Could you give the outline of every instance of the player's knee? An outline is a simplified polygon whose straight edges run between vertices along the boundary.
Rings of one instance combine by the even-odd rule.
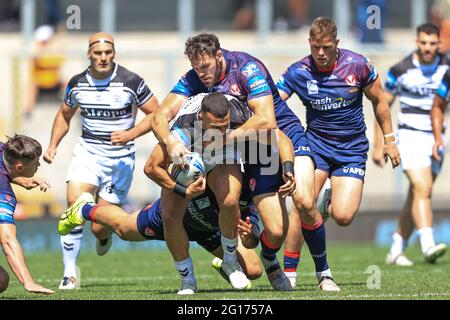
[[[248,266],[246,274],[248,279],[253,280],[255,280],[261,277],[263,272],[260,263],[257,261]]]
[[[293,198],[293,201],[295,206],[301,214],[307,214],[305,215],[313,214],[314,212],[314,199],[312,195],[298,194],[296,193]]]
[[[334,215],[334,218],[336,222],[339,226],[345,227],[350,225],[352,222],[354,218],[354,215],[346,214],[344,215]]]
[[[8,287],[9,283],[9,276],[5,269],[4,268],[0,266],[0,293],[4,292]]]
[[[432,190],[432,185],[424,184],[413,185],[413,195],[417,197],[426,198],[431,198]]]
[[[272,246],[276,246],[277,247],[281,246],[284,240],[287,230],[285,232],[285,228],[280,224],[280,225],[265,226],[264,232],[265,232],[267,239],[270,243]]]

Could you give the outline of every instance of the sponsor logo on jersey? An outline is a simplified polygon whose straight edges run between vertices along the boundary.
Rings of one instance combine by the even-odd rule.
[[[255,72],[259,70],[258,66],[254,63],[250,63],[246,65],[242,71],[242,73],[245,77],[250,78]]]
[[[14,213],[10,210],[6,208],[2,207],[0,207],[0,215],[5,215],[12,216],[13,214]]]
[[[199,208],[200,209],[204,209],[210,206],[211,206],[210,199],[209,201],[208,197],[205,197],[195,200],[196,203]]]
[[[308,80],[307,82],[307,86],[308,94],[318,94],[319,92],[317,82],[316,80]]]
[[[314,100],[310,100],[311,107],[317,110],[325,111],[330,110],[340,109],[340,108],[348,106],[355,102],[358,98],[356,97],[350,100],[346,100],[342,97],[336,98],[333,102],[330,97],[327,96],[326,98],[318,99]]]
[[[131,106],[125,108],[116,110],[112,109],[89,108],[83,107],[81,109],[81,114],[83,117],[100,118],[114,118],[124,116],[129,114],[133,111]]]

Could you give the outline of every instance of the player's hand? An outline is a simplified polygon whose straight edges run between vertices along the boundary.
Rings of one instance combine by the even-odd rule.
[[[296,183],[294,175],[290,172],[289,172],[282,174],[283,179],[285,183],[278,189],[279,194],[284,198],[288,196],[292,196],[295,194],[296,190]]]
[[[57,152],[56,153],[56,148],[48,147],[48,148],[44,154],[43,157],[44,161],[45,161],[50,164],[52,163]]]
[[[436,140],[436,141],[432,148],[432,155],[435,160],[440,161],[442,160],[442,156],[444,151],[444,143],[442,139],[438,139],[440,140]]]
[[[383,147],[379,146],[375,146],[372,152],[372,159],[375,164],[380,167],[384,167],[385,161],[383,150]]]
[[[259,242],[259,236],[256,235],[253,231],[253,227],[251,223],[250,217],[246,217],[245,221],[244,221],[240,219],[239,220],[237,227],[240,238],[244,247],[249,249],[253,249],[257,247]]]
[[[24,287],[27,292],[41,294],[53,294],[54,292],[55,291],[46,288],[34,282],[29,282],[24,284]]]
[[[51,186],[47,180],[43,178],[39,177],[33,177],[29,178],[21,177],[17,177],[19,178],[15,178],[13,182],[25,188],[25,189],[30,190],[34,188],[39,186],[41,191],[46,192],[48,188],[51,188]]]
[[[391,160],[392,167],[394,168],[400,165],[400,161],[401,161],[399,152],[396,144],[384,144],[383,149],[384,159],[387,164],[388,158]]]
[[[115,131],[111,133],[111,144],[114,145],[124,145],[130,141],[134,139],[134,137],[131,131],[129,130],[121,130],[119,131]]]
[[[202,177],[199,177],[199,178],[189,185],[186,190],[186,198],[189,199],[194,198],[200,195],[205,192],[206,188],[206,178]]]
[[[175,139],[171,139],[170,143],[166,146],[167,153],[168,153],[173,163],[179,166],[183,169],[187,167],[187,163],[186,156],[189,152],[183,144],[178,140],[174,138]]]
[[[244,221],[241,219],[240,218],[237,227],[237,229],[242,241],[245,242],[245,241],[251,234],[252,230],[252,226],[251,222],[250,217],[246,217],[246,220]]]

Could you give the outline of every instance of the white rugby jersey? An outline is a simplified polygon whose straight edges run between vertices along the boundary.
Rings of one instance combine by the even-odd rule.
[[[414,58],[414,53],[410,55],[394,66],[388,71],[385,87],[386,91],[399,96],[400,102],[400,111],[398,115],[398,127],[400,128],[428,132],[432,132],[430,112],[435,94],[443,77],[449,66],[450,61],[443,55],[438,55],[433,63],[429,65],[421,65],[418,60]]]
[[[99,80],[93,78],[90,74],[88,69],[72,78],[66,88],[64,102],[71,107],[80,107],[81,111],[82,125],[82,135],[79,142],[91,153],[108,157],[121,157],[135,152],[135,146],[134,141],[130,141],[125,145],[117,145],[113,146],[111,143],[111,133],[120,130],[127,130],[134,127],[135,123],[137,108],[141,106],[151,98],[153,94],[142,78],[136,74],[117,64],[115,64],[113,73],[109,77]]]

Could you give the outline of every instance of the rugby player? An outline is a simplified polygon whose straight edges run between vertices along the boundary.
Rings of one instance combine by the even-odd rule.
[[[44,155],[44,160],[52,164],[59,144],[69,129],[70,122],[79,107],[81,111],[82,125],[82,134],[79,141],[74,148],[74,156],[69,166],[67,177],[67,205],[71,206],[84,191],[98,197],[98,204],[121,204],[125,202],[131,183],[135,160],[135,148],[134,139],[152,130],[149,115],[159,107],[158,101],[141,77],[114,62],[115,50],[113,37],[101,31],[90,36],[88,50],[89,68],[72,78],[67,86],[64,100],[56,115],[48,148]],[[75,229],[69,234],[61,238],[64,266],[64,273],[59,289],[73,289],[77,286],[76,269],[76,262],[80,249],[82,234],[82,227]],[[112,239],[110,233],[100,225],[92,223],[92,230],[97,238],[97,254],[104,255],[110,248]],[[147,115],[142,121],[135,125],[136,107]]]
[[[279,164],[281,159],[282,175],[278,164],[273,173],[265,176],[265,183],[258,184],[257,180],[263,169],[260,164],[244,164],[244,180],[261,218],[264,229],[260,237],[262,242],[267,241],[265,237],[270,237],[279,243],[278,247],[263,248],[261,259],[266,269],[270,283],[275,290],[291,290],[289,282],[281,270],[276,254],[284,239],[287,228],[287,215],[283,197],[295,192],[295,183],[293,171],[293,150],[291,142],[283,133],[279,132],[280,136],[279,152],[275,151],[271,157]],[[219,141],[228,134],[227,129],[234,129],[241,126],[250,116],[248,109],[244,103],[231,96],[225,96],[221,93],[199,94],[191,98],[184,103],[171,124],[171,132],[191,150],[207,150],[212,143],[207,136],[216,131],[215,141]],[[156,175],[146,172],[152,179],[162,187],[162,195],[168,197],[167,206],[163,203],[163,211],[171,215],[163,221],[166,229],[169,222],[171,227],[176,229],[179,238],[175,245],[180,252],[180,256],[173,255],[177,270],[192,270],[188,275],[184,277],[182,283],[188,286],[196,282],[193,272],[191,258],[189,257],[187,237],[182,224],[184,213],[179,216],[173,214],[174,208],[186,207],[187,198],[191,191],[191,186],[186,188],[175,183],[172,179],[168,178],[165,170],[157,169],[162,166],[154,166]],[[213,174],[223,160],[227,163],[234,161],[236,156],[233,144],[229,149],[219,143],[215,158],[203,151],[203,155],[207,174],[207,181],[209,185],[209,176]],[[227,268],[225,254],[222,268],[227,275],[231,274]],[[233,276],[229,276],[231,284],[238,289],[233,283]],[[166,151],[161,149],[161,153]]]
[[[48,294],[54,293],[54,291],[44,287],[34,281],[27,267],[22,249],[19,242],[16,237],[16,228],[14,218],[14,213],[17,201],[10,183],[14,183],[28,189],[40,186],[41,191],[46,191],[49,185],[45,179],[34,176],[40,164],[39,159],[42,152],[42,148],[39,142],[34,139],[27,136],[20,135],[16,135],[7,139],[6,143],[0,142],[0,242],[7,261],[10,267],[26,291],[33,293]],[[9,277],[5,270],[0,266],[0,292],[6,290],[9,281]]]
[[[315,173],[315,196],[318,196],[327,179],[331,179],[331,189],[326,190],[319,209],[324,219],[331,215],[340,226],[348,226],[357,214],[361,199],[369,143],[365,134],[366,126],[364,120],[362,100],[364,94],[372,103],[375,115],[384,135],[383,156],[390,158],[394,168],[400,164],[400,158],[392,128],[390,111],[377,72],[365,57],[349,50],[338,48],[337,28],[333,20],[325,17],[317,17],[311,25],[309,42],[311,54],[290,66],[282,75],[277,84],[282,99],[286,100],[296,93],[306,109],[307,138],[311,149],[314,154],[316,166]],[[290,252],[299,252],[298,246],[300,234],[300,230],[290,233],[294,237],[286,240],[286,249]],[[307,244],[311,243],[308,227],[301,216],[302,233]],[[331,273],[318,271],[316,263],[316,273],[318,278],[322,276],[331,277]],[[298,229],[299,223],[291,223],[289,227]],[[333,286],[332,291],[338,291],[337,286]]]
[[[408,240],[415,227],[418,231],[422,252],[426,261],[433,263],[446,252],[446,247],[444,243],[436,244],[433,235],[432,222],[433,218],[432,209],[432,187],[441,169],[443,159],[437,160],[432,157],[432,147],[435,141],[432,131],[430,112],[435,94],[444,74],[449,67],[449,60],[446,56],[439,53],[439,28],[431,23],[426,23],[417,27],[416,50],[401,61],[390,68],[385,85],[387,98],[387,102],[392,105],[397,95],[400,100],[400,111],[398,115],[398,145],[402,161],[402,168],[409,181],[408,194],[399,219],[397,230],[393,235],[393,241],[385,263],[403,266],[412,266],[413,262],[404,255]],[[382,136],[377,125],[373,154],[373,161],[380,166],[384,166],[384,160],[382,148]]]

